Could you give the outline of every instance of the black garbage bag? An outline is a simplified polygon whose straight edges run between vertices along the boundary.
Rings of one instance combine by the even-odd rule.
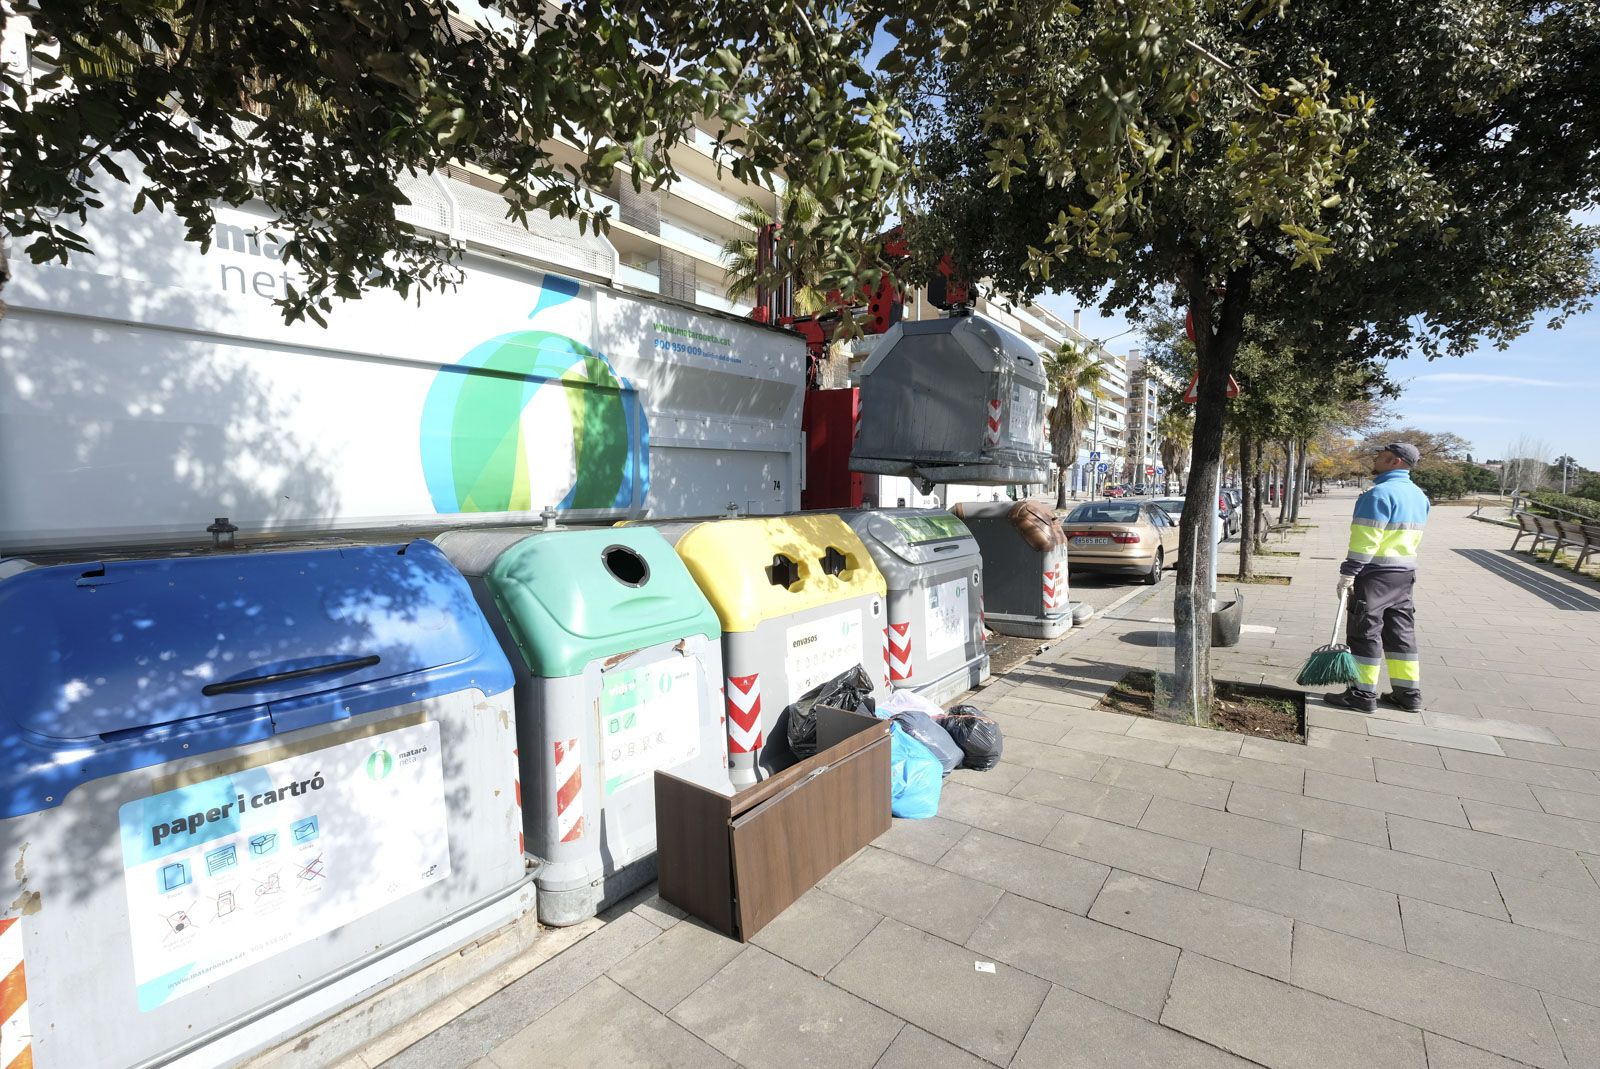
[[[962,750],[964,757],[961,767],[976,771],[989,771],[999,763],[1003,748],[1003,740],[1000,726],[974,706],[961,705],[953,708],[940,722],[947,733]]]
[[[870,714],[876,714],[872,681],[861,666],[857,665],[811,690],[785,709],[784,716],[787,722],[786,734],[789,747],[796,759],[804,759],[814,755],[818,750],[815,709],[819,704],[850,711],[864,711]]]
[[[913,710],[897,710],[890,715],[907,733],[928,748],[940,762],[945,776],[964,763],[964,752],[942,726],[944,720],[935,718],[925,712]]]

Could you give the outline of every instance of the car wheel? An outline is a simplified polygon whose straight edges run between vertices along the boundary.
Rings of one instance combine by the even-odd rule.
[[[1156,585],[1160,581],[1164,564],[1164,549],[1158,548],[1150,571],[1143,578],[1143,582],[1147,585]]]

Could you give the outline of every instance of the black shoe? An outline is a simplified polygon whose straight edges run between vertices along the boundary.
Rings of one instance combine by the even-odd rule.
[[[1358,713],[1369,714],[1376,712],[1377,704],[1375,697],[1351,688],[1339,693],[1324,695],[1324,701],[1330,705]]]
[[[1392,690],[1383,694],[1379,700],[1385,705],[1403,711],[1414,713],[1420,713],[1423,705],[1419,690],[1400,691]]]

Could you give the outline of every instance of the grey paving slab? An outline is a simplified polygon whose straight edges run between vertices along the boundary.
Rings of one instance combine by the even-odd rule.
[[[957,943],[965,940],[1002,894],[991,886],[876,848],[867,848],[835,871],[818,884],[827,892]]]
[[[1322,728],[1307,727],[1307,748],[1331,750],[1352,755],[1395,761],[1426,767],[1441,769],[1445,766],[1437,747]]]
[[[1518,742],[1514,740],[1502,740],[1502,748],[1508,757],[1593,771],[1600,771],[1600,750],[1555,746]]]
[[[1155,1024],[1060,986],[1052,988],[1011,1065],[1012,1069],[1247,1069],[1250,1063],[1182,1033]]]
[[[949,782],[960,783],[967,786],[1005,794],[1030,770],[1030,766],[1002,759],[1000,763],[985,772],[958,768],[951,773]]]
[[[888,1048],[902,1027],[900,1020],[881,1009],[757,947],[750,947],[671,1013],[672,1019],[742,1065],[757,1069],[857,1067],[869,1069]]]
[[[1375,810],[1310,796],[1276,791],[1241,783],[1231,792],[1227,807],[1229,813],[1265,820],[1290,827],[1318,831],[1381,846],[1388,846],[1388,834],[1384,814]],[[1307,770],[1308,783],[1315,772]]]
[[[1539,785],[1590,793],[1600,793],[1600,778],[1592,771],[1542,762],[1453,751],[1443,754],[1446,768],[1455,771],[1510,780],[1531,785]]]
[[[1448,749],[1503,756],[1503,751],[1493,736],[1424,725],[1404,724],[1375,718],[1368,726],[1369,734],[1374,737],[1385,738]]]
[[[884,918],[881,913],[814,887],[758,932],[750,942],[816,975],[824,975],[864,938]]]
[[[1092,754],[1028,740],[1006,738],[1002,756],[1005,762],[1035,768],[1040,768],[1085,779],[1092,779],[1106,759],[1103,755]]]
[[[1127,735],[1176,745],[1227,754],[1238,754],[1244,739],[1235,733],[1140,717],[1128,730]]]
[[[1165,766],[1171,760],[1178,749],[1174,744],[1148,739],[1112,734],[1079,728],[1073,730],[1059,741],[1058,745],[1065,748],[1161,766]]]
[[[873,1069],[987,1069],[991,1064],[913,1025],[906,1024]]]
[[[1288,979],[1293,922],[1287,917],[1224,898],[1124,872],[1112,872],[1089,914],[1090,919],[1270,976]]]
[[[1043,840],[1063,814],[1059,809],[1026,800],[975,789],[954,783],[945,783],[939,806],[939,815],[946,819],[1037,844]]]
[[[1094,781],[1216,809],[1223,809],[1232,786],[1230,781],[1179,770],[1108,757],[1095,777]]]
[[[1332,708],[1316,702],[1308,702],[1306,709],[1306,726],[1349,732],[1361,736],[1367,735],[1366,723],[1367,718],[1360,714]]]
[[[1099,709],[1080,709],[1056,706],[1043,708],[1035,714],[1036,719],[1049,721],[1067,728],[1076,728],[1120,735],[1127,734],[1132,727],[1139,723],[1140,719],[1132,716]]]
[[[1418,766],[1380,758],[1375,760],[1375,771],[1379,782],[1463,799],[1470,798],[1527,809],[1539,809],[1539,803],[1527,784],[1504,779]]]
[[[1459,829],[1391,814],[1389,821],[1392,847],[1396,850],[1520,876],[1576,883],[1584,887],[1592,882],[1575,851],[1478,830]]]
[[[1203,845],[1075,814],[1066,814],[1042,845],[1046,847],[1111,867],[1132,871],[1184,886],[1198,887],[1205,866],[1208,849]]]
[[[658,927],[630,913],[618,918],[413,1045],[383,1063],[386,1069],[458,1069],[486,1056],[500,1044],[602,975],[607,969],[662,933]]]
[[[966,944],[980,958],[1002,962],[1150,1020],[1158,1018],[1179,952],[1173,946],[1013,895],[1006,895]]]
[[[1348,882],[1427,900],[1501,919],[1507,917],[1499,892],[1489,871],[1394,850],[1378,848],[1308,831],[1305,835],[1301,866],[1305,870]]]
[[[1042,846],[1037,846],[1004,836],[973,829],[967,837],[940,860],[939,866],[955,873],[1070,912],[1086,914],[1111,870],[1106,866]]]
[[[1070,731],[1071,726],[1033,718],[1010,715],[996,710],[985,711],[1000,727],[1005,740],[1022,739],[1049,744],[1055,743]]]
[[[1562,1047],[1574,1069],[1587,1069],[1600,1064],[1600,1010],[1590,1005],[1547,994],[1542,997]]]
[[[1536,991],[1471,970],[1457,967],[1297,922],[1292,967],[1294,984],[1349,1004],[1536,1066],[1562,1069],[1565,1060]]]
[[[1497,805],[1493,803],[1470,800],[1463,803],[1471,828],[1520,839],[1594,853],[1600,853],[1600,822]]]
[[[1547,728],[1511,719],[1472,717],[1443,712],[1423,712],[1423,721],[1426,726],[1487,735],[1502,739],[1512,739],[1535,743],[1561,745],[1563,740]]]
[[[1186,951],[1181,958],[1160,1023],[1273,1069],[1426,1069],[1425,1050],[1420,1030],[1375,1013]]]
[[[893,818],[890,829],[872,842],[873,846],[932,865],[949,849],[972,829],[968,825],[936,816],[923,819],[911,819]]]
[[[1600,942],[1600,886],[1589,888],[1498,874],[1495,878],[1512,921],[1516,924],[1591,942]]]
[[[1592,822],[1600,822],[1600,795],[1591,795],[1552,788],[1534,787],[1532,791],[1545,813]]]
[[[1297,865],[1300,853],[1300,830],[1282,824],[1227,812],[1221,812],[1164,798],[1155,798],[1140,823],[1141,829],[1176,838],[1242,853],[1270,862],[1292,866]],[[1229,801],[1242,790],[1249,788],[1249,784],[1236,784]]]
[[[687,917],[686,912],[662,899],[659,894],[653,894],[630,912],[664,930],[674,926]]]
[[[1240,757],[1305,769],[1315,769],[1354,778],[1373,779],[1371,757],[1345,753],[1328,749],[1256,738],[1246,738],[1242,744]]]
[[[1122,824],[1137,825],[1151,800],[1151,794],[1062,775],[1040,769],[1033,769],[1009,792],[1014,797]]]
[[[1239,783],[1248,783],[1293,793],[1301,791],[1303,782],[1303,769],[1273,763],[1185,748],[1180,748],[1169,764],[1169,768]]]
[[[1498,921],[1428,903],[1402,898],[1401,908],[1407,946],[1413,955],[1422,955],[1514,983],[1600,1006],[1600,945],[1520,925]]]
[[[1425,1042],[1428,1058],[1429,1069],[1526,1069],[1526,1064],[1508,1059],[1433,1033],[1425,1033]]]
[[[733,1069],[734,1064],[708,1045],[604,976],[595,980],[547,1014],[495,1047],[490,1058],[501,1069],[544,1069],[550,1067],[585,1069],[598,1065],[623,1066],[658,1066],[664,1069]]]
[[[607,973],[610,978],[656,1010],[665,1014],[739,954],[743,944],[692,919],[673,927],[610,968]]]
[[[1308,871],[1276,865],[1224,850],[1212,850],[1200,888],[1202,892],[1390,946],[1404,947],[1396,894]]]
[[[1048,991],[1049,983],[998,961],[994,973],[977,972],[974,964],[980,958],[972,951],[891,920],[884,921],[827,976],[831,982],[930,1033],[983,1058],[1004,1065],[1016,1051]]]
[[[1467,827],[1467,819],[1457,798],[1431,791],[1379,782],[1352,779],[1308,770],[1304,789],[1307,797],[1329,800],[1383,812],[1400,814],[1461,827]],[[1386,833],[1382,845],[1388,844]]]

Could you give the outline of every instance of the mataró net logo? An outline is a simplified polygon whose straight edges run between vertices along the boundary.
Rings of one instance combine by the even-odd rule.
[[[393,754],[386,749],[380,749],[371,754],[365,763],[365,770],[369,778],[375,781],[380,781],[387,777],[394,768],[395,762]]]
[[[552,503],[559,509],[630,509],[648,493],[648,428],[635,388],[617,375],[605,357],[574,338],[550,330],[530,329],[500,335],[476,346],[452,366],[441,368],[428,392],[421,421],[420,448],[425,481],[436,513],[537,511]],[[580,290],[577,282],[546,274],[530,319],[575,298]]]

